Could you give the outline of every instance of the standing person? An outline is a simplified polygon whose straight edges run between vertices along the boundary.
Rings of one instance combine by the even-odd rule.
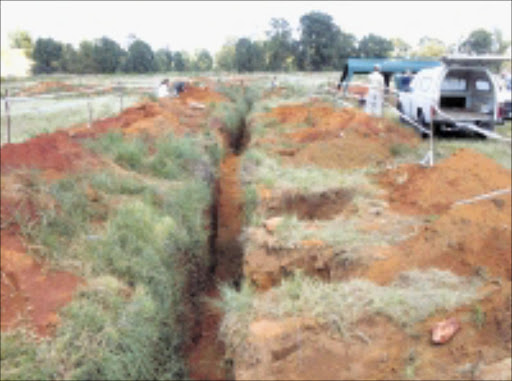
[[[277,78],[278,77],[274,76],[271,83],[271,89],[274,90],[277,86],[278,85]]]
[[[380,72],[380,65],[374,65],[374,70],[369,76],[369,90],[366,101],[365,112],[371,115],[378,116],[382,116],[382,106],[384,94],[384,78]]]

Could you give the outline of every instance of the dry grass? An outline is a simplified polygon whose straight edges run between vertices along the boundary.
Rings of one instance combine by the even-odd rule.
[[[280,285],[263,294],[255,294],[246,283],[239,292],[226,286],[222,290],[223,301],[221,305],[226,313],[220,329],[222,337],[231,345],[235,346],[242,342],[247,333],[249,323],[259,318],[280,319],[295,316],[315,319],[334,333],[344,336],[350,333],[353,325],[363,316],[380,314],[388,317],[403,327],[409,327],[415,323],[423,320],[436,311],[453,309],[476,299],[479,282],[475,279],[469,279],[457,276],[448,271],[432,269],[425,271],[416,270],[400,273],[394,282],[387,286],[380,286],[366,280],[356,279],[339,283],[327,283],[315,278],[306,277],[300,272],[284,280]]]

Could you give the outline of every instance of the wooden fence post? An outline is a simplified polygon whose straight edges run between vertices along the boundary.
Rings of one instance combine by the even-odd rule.
[[[123,88],[120,82],[119,81],[120,97],[120,112],[124,111],[123,110]]]
[[[11,143],[11,126],[10,109],[8,99],[8,89],[6,89],[5,94],[5,108],[7,123],[7,143]]]
[[[88,110],[88,128],[91,128],[92,124],[92,107],[90,97],[90,95],[88,95],[88,104],[87,102]]]

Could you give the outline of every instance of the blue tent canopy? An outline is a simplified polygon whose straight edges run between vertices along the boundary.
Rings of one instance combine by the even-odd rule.
[[[344,68],[340,81],[348,84],[354,74],[363,74],[372,72],[374,68],[374,65],[379,64],[381,68],[381,72],[385,78],[386,86],[389,86],[389,81],[391,76],[397,73],[402,73],[408,71],[412,73],[416,73],[422,69],[440,66],[442,63],[436,60],[418,60],[398,59],[376,58],[361,59],[357,58],[349,58]]]

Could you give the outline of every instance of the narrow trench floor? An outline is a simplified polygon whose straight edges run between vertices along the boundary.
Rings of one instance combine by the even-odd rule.
[[[217,206],[217,235],[214,249],[216,261],[215,272],[215,279],[210,290],[205,293],[204,299],[219,299],[219,292],[216,285],[224,283],[230,283],[236,286],[241,278],[242,258],[242,248],[238,240],[243,225],[243,200],[239,176],[240,156],[236,154],[228,154],[221,163],[219,180],[218,193],[216,198]],[[225,352],[224,344],[218,338],[219,327],[222,319],[222,312],[211,305],[211,303],[206,300],[201,302],[201,335],[188,356],[190,378],[194,380],[218,380],[233,379],[232,370],[229,363],[225,362],[224,356]]]

